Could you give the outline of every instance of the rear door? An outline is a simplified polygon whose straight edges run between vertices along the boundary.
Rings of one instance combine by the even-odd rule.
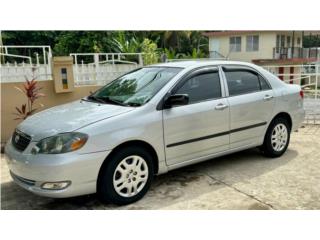
[[[265,130],[273,112],[274,102],[273,90],[267,81],[257,72],[253,69],[241,66],[233,66],[227,65],[222,68],[225,76],[228,88],[228,101],[230,108],[230,148],[235,148],[256,143],[256,142],[261,140],[265,132]]]
[[[172,94],[188,94],[189,98],[189,104],[182,106],[173,106],[172,108],[163,110],[163,116],[164,138],[166,150],[166,159],[168,165],[172,165],[195,159],[228,149],[229,147],[229,107],[225,95],[219,73],[218,68],[206,68],[194,72],[184,79],[173,89]]]

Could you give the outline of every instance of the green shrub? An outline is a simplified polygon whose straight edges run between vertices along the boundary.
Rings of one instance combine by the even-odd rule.
[[[153,64],[158,62],[158,58],[159,58],[157,50],[157,44],[150,40],[151,39],[145,38],[142,43],[141,48],[143,55],[143,60],[145,65],[148,65]]]

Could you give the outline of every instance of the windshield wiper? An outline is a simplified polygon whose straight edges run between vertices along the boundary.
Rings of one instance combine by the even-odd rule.
[[[111,97],[97,97],[93,95],[89,95],[87,98],[87,99],[91,99],[97,102],[104,103],[104,104],[109,103],[116,105],[126,106],[128,104],[125,104],[120,101],[115,100],[110,98]],[[84,98],[83,100],[85,100]]]
[[[95,102],[106,103],[106,101],[104,101],[104,99],[99,98],[93,95],[91,95],[86,98],[91,99],[97,101]]]
[[[116,105],[125,106],[127,105],[123,103],[123,102],[112,99],[109,97],[100,97],[102,98],[98,98],[104,101],[106,103],[111,103]]]
[[[133,102],[129,102],[125,104],[128,106],[138,107],[142,105],[143,104]]]

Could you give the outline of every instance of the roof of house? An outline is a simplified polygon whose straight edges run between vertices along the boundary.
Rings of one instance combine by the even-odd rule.
[[[237,35],[251,33],[256,32],[258,31],[247,31],[249,30],[245,31],[235,30],[233,31],[216,31],[208,32],[204,32],[203,35],[208,37],[213,36],[224,36]]]
[[[269,30],[263,30],[259,31],[255,30],[232,30],[228,31],[208,31],[203,33],[203,35],[208,37],[213,36],[224,36],[237,35],[253,33],[260,32],[284,32],[284,31],[274,30],[275,31]],[[304,35],[320,35],[320,31],[314,31],[306,30],[308,31],[303,31]],[[301,31],[293,31],[296,32],[303,32]],[[287,32],[294,32],[292,31],[286,31]]]
[[[273,30],[275,31],[268,30],[264,31],[264,30],[234,30],[230,31],[208,31],[203,33],[204,36],[211,37],[218,37],[225,36],[238,35],[251,33],[264,32],[303,32],[304,36],[311,35],[315,36],[320,35],[320,31],[285,31]]]

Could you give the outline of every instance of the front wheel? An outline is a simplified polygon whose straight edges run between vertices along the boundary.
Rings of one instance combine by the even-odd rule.
[[[119,205],[129,204],[139,200],[145,195],[149,188],[153,177],[153,170],[152,157],[150,153],[142,148],[129,147],[122,149],[111,156],[106,164],[101,170],[98,181],[97,190],[98,195],[103,202],[110,202]]]
[[[261,149],[263,154],[268,157],[273,157],[271,158],[279,157],[284,154],[289,144],[290,138],[290,128],[287,120],[283,118],[275,118],[271,123],[266,133],[264,140],[264,142],[260,149]]]

